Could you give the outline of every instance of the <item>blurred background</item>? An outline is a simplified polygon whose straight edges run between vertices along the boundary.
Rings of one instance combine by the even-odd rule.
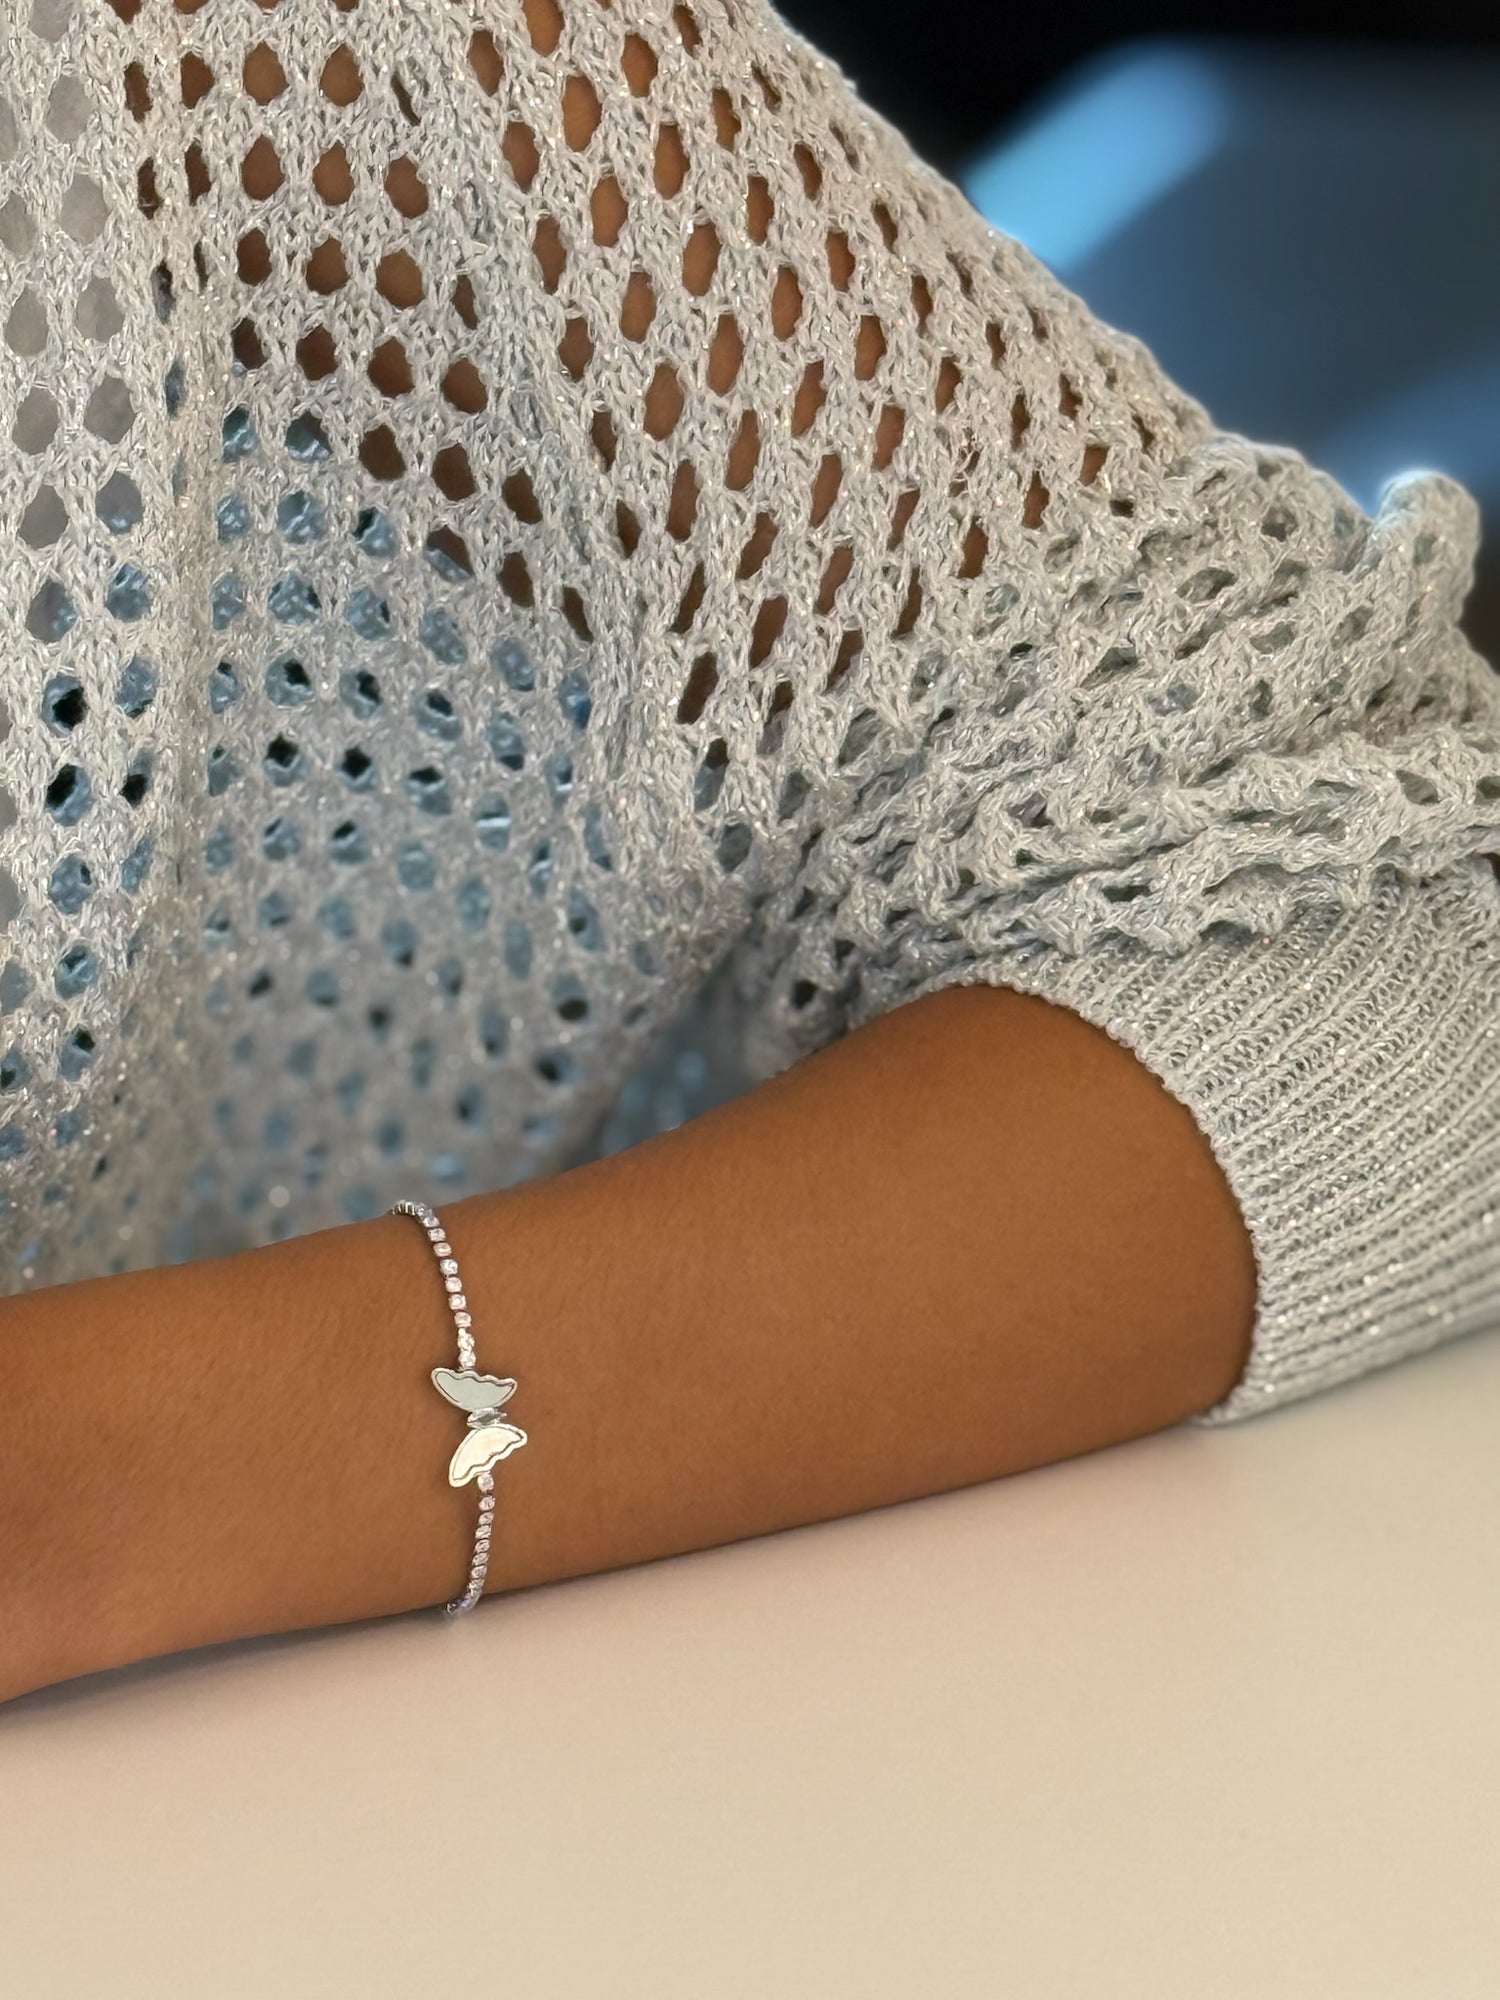
[[[782,15],[843,67],[866,100],[900,126],[925,157],[955,177],[988,220],[1025,242],[1106,321],[1140,335],[1223,427],[1304,450],[1372,510],[1387,477],[1422,465],[1461,478],[1484,509],[1485,540],[1465,627],[1494,664],[1500,657],[1500,10],[1429,0],[1399,36],[1375,34],[1347,5],[1220,0],[1204,35],[1205,5],[1084,0],[1001,8],[992,0],[927,0],[899,11],[859,0],[776,0]]]

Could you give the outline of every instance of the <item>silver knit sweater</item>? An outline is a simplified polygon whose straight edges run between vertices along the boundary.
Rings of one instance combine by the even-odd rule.
[[[6,1289],[205,1253],[556,1170],[769,1073],[881,1012],[953,982],[997,981],[1074,1008],[1132,1049],[1193,1112],[1244,1210],[1260,1272],[1253,1359],[1210,1423],[1258,1411],[1500,1318],[1500,789],[1500,681],[1457,630],[1478,528],[1470,495],[1432,473],[1394,481],[1372,517],[1295,452],[1222,432],[1136,340],[1101,323],[1024,249],[993,230],[759,0],[204,0],[5,0],[0,60],[0,1196]]]

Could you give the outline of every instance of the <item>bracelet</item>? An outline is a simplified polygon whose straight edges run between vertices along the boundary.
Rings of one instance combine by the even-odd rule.
[[[434,1210],[420,1201],[401,1200],[386,1212],[410,1215],[422,1224],[438,1263],[457,1334],[459,1369],[432,1368],[431,1380],[447,1401],[467,1413],[467,1432],[450,1459],[448,1480],[456,1488],[475,1480],[480,1496],[474,1551],[464,1593],[444,1604],[449,1616],[469,1611],[482,1597],[487,1572],[494,1511],[492,1467],[528,1441],[526,1433],[502,1418],[502,1409],[517,1389],[516,1380],[477,1373],[472,1321],[454,1253],[445,1230]]]

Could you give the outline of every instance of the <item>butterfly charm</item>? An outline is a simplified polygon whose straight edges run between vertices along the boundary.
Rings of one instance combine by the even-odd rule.
[[[449,1483],[458,1488],[481,1475],[527,1442],[527,1433],[502,1419],[501,1411],[518,1386],[514,1380],[441,1367],[431,1370],[431,1380],[447,1401],[467,1413],[468,1431],[453,1454],[449,1469]]]

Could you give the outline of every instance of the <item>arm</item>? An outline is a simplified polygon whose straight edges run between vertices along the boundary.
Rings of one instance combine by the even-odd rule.
[[[1029,995],[978,987],[934,995],[890,1013],[686,1127],[543,1183],[442,1206],[475,1308],[479,1365],[518,1376],[514,1411],[533,1441],[500,1471],[492,1591],[603,1569],[937,1492],[1097,1448],[1174,1423],[1224,1395],[1242,1367],[1254,1293],[1254,1263],[1232,1198],[1191,1116],[1132,1055],[1076,1015]],[[9,1429],[0,1465],[0,1697],[112,1664],[227,1638],[392,1613],[440,1601],[462,1577],[473,1502],[443,1477],[458,1423],[425,1378],[449,1357],[447,1323],[422,1237],[406,1219],[384,1217],[216,1260],[59,1286],[7,1301],[0,1313],[0,1401]]]

